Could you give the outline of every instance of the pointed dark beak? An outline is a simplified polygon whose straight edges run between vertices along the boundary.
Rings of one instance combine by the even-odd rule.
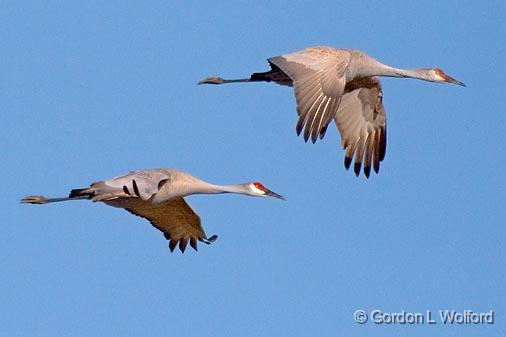
[[[269,196],[283,200],[287,201],[286,200],[283,196],[282,196],[270,190],[266,189],[265,188],[265,192],[264,190],[266,196]]]
[[[446,82],[454,84],[465,87],[467,86],[462,82],[459,81],[447,75],[446,76]]]

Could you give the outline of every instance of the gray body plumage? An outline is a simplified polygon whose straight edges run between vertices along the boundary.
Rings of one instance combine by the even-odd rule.
[[[136,195],[144,200],[149,200],[158,203],[177,197],[185,197],[192,194],[199,193],[207,193],[218,192],[214,185],[202,181],[180,170],[169,168],[167,169],[161,168],[136,171],[133,171],[121,176],[114,177],[110,179],[93,183],[88,190],[96,195],[93,200],[104,200],[119,197],[127,197]],[[137,188],[133,187],[135,183]],[[138,191],[139,195],[135,192]]]

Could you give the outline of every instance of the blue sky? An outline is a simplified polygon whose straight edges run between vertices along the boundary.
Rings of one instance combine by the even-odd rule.
[[[0,230],[0,318],[0,336],[385,336],[400,335],[497,336],[506,334],[505,202],[506,172],[504,95],[506,7],[503,2],[406,2],[402,1],[338,2],[219,2],[112,1],[4,3],[0,12],[1,91],[0,142],[2,148],[0,214],[4,220]],[[337,131],[331,126],[324,140],[312,146],[295,135],[296,113],[290,88],[261,84],[197,87],[196,82],[206,76],[240,77],[268,69],[265,58],[319,44],[363,50],[388,65],[407,68],[436,66],[469,85],[465,88],[406,79],[382,79],[389,134],[387,153],[379,174],[367,180],[345,170]],[[287,197],[288,201],[228,195],[187,198],[200,215],[207,233],[220,235],[216,242],[199,250],[170,254],[163,236],[146,222],[123,211],[84,201],[37,207],[17,203],[26,194],[65,195],[70,189],[132,170],[154,167],[177,167],[210,182],[226,184],[257,180]],[[356,324],[352,318],[356,309],[421,312],[442,309],[496,311],[494,325],[404,325]]]

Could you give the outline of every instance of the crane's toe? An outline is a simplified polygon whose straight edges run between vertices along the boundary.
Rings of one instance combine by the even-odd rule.
[[[198,85],[205,84],[220,84],[224,83],[224,79],[220,77],[214,76],[210,76],[212,77],[208,77],[198,82]]]
[[[31,196],[27,196],[20,200],[20,203],[40,204],[46,204],[48,199],[43,196],[39,195],[29,195]]]

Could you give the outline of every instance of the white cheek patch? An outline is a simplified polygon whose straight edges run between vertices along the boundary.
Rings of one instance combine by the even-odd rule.
[[[265,194],[265,192],[264,191],[259,189],[253,184],[251,184],[251,187],[253,191],[259,194]]]
[[[447,79],[446,78],[444,73],[445,72],[441,73],[437,71],[434,71],[435,77],[438,79],[443,81]]]

